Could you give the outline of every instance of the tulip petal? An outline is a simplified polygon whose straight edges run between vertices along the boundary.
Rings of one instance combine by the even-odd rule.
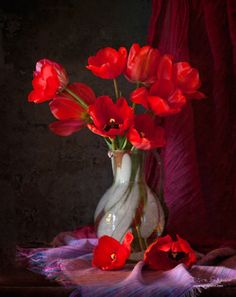
[[[137,148],[143,150],[147,150],[156,148],[164,146],[165,144],[164,130],[163,128],[156,125],[155,121],[151,115],[147,114],[141,114],[135,116],[134,125],[127,133],[127,137],[131,144]]]
[[[157,68],[157,79],[171,80],[172,78],[172,57],[169,55],[163,55],[160,59],[159,64]]]
[[[168,102],[171,108],[174,109],[181,109],[186,103],[186,98],[183,94],[180,89],[178,89],[168,98]]]
[[[155,114],[162,117],[163,116],[168,116],[179,112],[181,110],[179,109],[171,109],[169,105],[166,100],[164,100],[161,98],[157,96],[148,96],[148,101],[150,108],[153,112]]]
[[[173,78],[176,84],[183,92],[187,94],[191,94],[195,92],[200,86],[201,84],[198,70],[194,68],[191,68],[190,64],[186,62],[181,62],[174,64],[173,71]]]
[[[175,88],[173,82],[170,80],[163,79],[159,79],[151,86],[150,91],[150,95],[153,96],[158,96],[163,98],[167,98],[174,92]]]
[[[134,82],[141,82],[146,85],[148,85],[152,83],[156,80],[156,70],[159,60],[160,55],[158,50],[153,48],[149,46],[144,46],[140,48],[139,44],[136,44],[136,43],[131,46],[128,57],[127,62],[127,66],[125,72],[125,76],[129,81]]]
[[[197,91],[191,94],[186,94],[187,98],[192,99],[196,99],[200,100],[201,99],[205,99],[206,97],[206,95],[204,93]]]
[[[130,252],[130,246],[134,238],[132,233],[131,232],[127,232],[124,238],[123,243],[122,243],[124,247],[126,247]]]
[[[55,118],[59,120],[74,119],[80,119],[82,118],[84,109],[75,101],[65,97],[57,97],[49,103],[49,106],[51,111]]]
[[[68,136],[80,130],[86,126],[85,122],[81,120],[77,119],[78,120],[63,120],[54,122],[49,125],[49,129],[54,133],[60,136]]]
[[[149,109],[148,102],[148,91],[145,87],[141,87],[139,88],[138,88],[131,93],[130,97],[132,102],[134,102],[134,103],[143,105],[146,109]]]
[[[88,105],[89,105],[95,102],[96,98],[96,96],[94,92],[91,87],[90,87],[86,84],[78,82],[75,83],[71,84],[67,86],[67,88],[74,92],[77,95]],[[70,98],[74,100],[76,99],[71,96],[72,95],[66,94],[66,97]]]

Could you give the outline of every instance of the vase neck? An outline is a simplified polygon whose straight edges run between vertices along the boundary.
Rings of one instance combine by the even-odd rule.
[[[116,183],[126,183],[143,182],[144,180],[144,175],[143,171],[144,165],[144,152],[140,151],[131,152],[129,151],[123,151],[117,150],[111,152],[112,168],[113,169],[114,181]]]

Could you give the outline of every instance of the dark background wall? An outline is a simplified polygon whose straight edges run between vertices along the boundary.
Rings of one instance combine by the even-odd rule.
[[[104,81],[92,76],[85,68],[88,56],[95,53],[100,47],[109,46],[117,48],[121,46],[129,46],[134,42],[145,44],[149,17],[151,12],[151,0],[64,0],[8,1],[1,1],[0,8],[0,64],[1,92],[0,101],[1,141],[0,152],[1,156],[0,207],[0,247],[1,263],[9,263],[15,252],[15,245],[36,241],[50,241],[59,231],[72,230],[78,226],[92,222],[94,211],[99,199],[112,180],[109,161],[106,155],[106,146],[100,138],[87,131],[83,131],[67,138],[62,138],[51,133],[48,129],[48,124],[53,121],[47,103],[39,105],[27,103],[27,95],[31,88],[32,72],[37,60],[46,57],[62,64],[68,71],[71,82],[80,81],[91,85],[98,95],[113,93],[110,81]],[[125,82],[121,82],[125,88]]]

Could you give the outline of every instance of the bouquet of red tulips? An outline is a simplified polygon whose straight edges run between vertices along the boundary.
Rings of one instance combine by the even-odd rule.
[[[103,94],[97,97],[91,87],[81,82],[69,83],[68,75],[62,66],[47,59],[43,59],[37,62],[32,83],[33,89],[28,97],[29,102],[40,103],[50,100],[49,106],[53,115],[57,120],[48,126],[56,135],[67,136],[86,127],[95,133],[102,136],[108,145],[109,149],[131,150],[135,149],[148,150],[164,146],[165,142],[164,130],[161,126],[161,118],[180,112],[188,100],[193,98],[198,99],[204,98],[204,94],[198,91],[201,84],[200,82],[198,70],[191,67],[188,62],[174,62],[172,56],[166,54],[161,55],[159,50],[148,45],[141,47],[137,44],[133,44],[128,52],[126,48],[122,47],[118,50],[108,47],[99,50],[95,56],[90,56],[86,67],[95,75],[103,79],[113,80],[115,98]],[[119,87],[117,78],[122,75],[136,88],[125,98]],[[143,105],[143,113],[137,113],[136,105]]]

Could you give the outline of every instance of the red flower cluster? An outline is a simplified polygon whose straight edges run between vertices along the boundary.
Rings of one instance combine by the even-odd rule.
[[[48,127],[55,133],[62,136],[67,136],[85,127],[89,128],[93,132],[104,137],[110,148],[115,149],[130,149],[134,147],[138,149],[148,150],[165,146],[165,137],[163,128],[159,124],[158,117],[167,116],[178,113],[190,98],[202,99],[205,95],[198,91],[201,83],[197,69],[191,67],[189,63],[185,62],[174,63],[172,57],[168,55],[161,55],[157,49],[147,45],[142,47],[137,44],[133,44],[128,52],[123,46],[118,50],[108,47],[99,50],[96,55],[88,57],[88,69],[95,75],[104,79],[114,79],[116,102],[110,97],[105,95],[97,97],[90,87],[82,83],[68,84],[68,75],[62,66],[52,61],[44,59],[37,62],[32,83],[33,89],[27,98],[31,102],[40,103],[51,99],[49,106],[53,115],[57,120]],[[132,107],[128,105],[128,101],[121,95],[116,78],[123,74],[127,80],[140,86],[130,94]],[[141,104],[146,110],[145,114],[135,114],[135,104]]]
[[[196,257],[195,253],[190,246],[188,242],[177,235],[175,240],[173,240],[170,235],[166,235],[166,236],[158,238],[154,243],[149,246],[145,252],[144,257],[144,261],[151,269],[160,270],[169,270],[181,263],[185,264],[187,267],[191,267],[196,261]],[[98,244],[94,250],[93,261],[93,265],[103,270],[113,270],[122,268],[125,264],[130,254],[131,245],[133,238],[132,234],[129,231],[126,235],[122,244],[113,238],[108,236],[102,236],[99,240]]]
[[[135,103],[143,105],[147,109],[151,111],[158,116],[166,116],[180,112],[182,108],[186,103],[188,98],[193,98],[200,99],[205,97],[204,94],[196,90],[200,87],[200,81],[198,71],[190,66],[189,63],[183,62],[176,63],[174,64],[171,56],[165,55],[159,58],[159,62],[157,68],[156,77],[156,81],[152,84],[150,88],[141,87],[132,92],[131,96],[131,100]]]

